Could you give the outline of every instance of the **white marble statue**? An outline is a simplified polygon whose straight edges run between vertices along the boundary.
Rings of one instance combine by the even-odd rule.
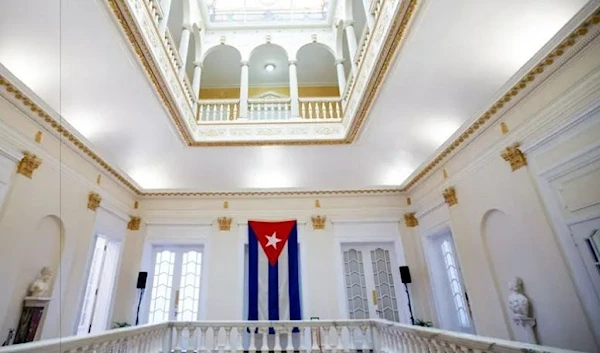
[[[516,277],[509,282],[509,287],[508,304],[512,314],[512,318],[516,325],[520,326],[526,331],[529,343],[537,344],[537,338],[534,331],[534,327],[536,323],[535,319],[531,314],[531,307],[529,299],[524,293],[522,278]]]
[[[38,279],[31,283],[28,289],[28,296],[35,297],[43,297],[47,296],[50,286],[50,282],[52,278],[52,272],[49,267],[45,267],[40,271],[40,275]]]

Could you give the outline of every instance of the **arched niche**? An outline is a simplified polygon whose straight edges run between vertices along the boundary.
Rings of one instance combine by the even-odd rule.
[[[253,49],[249,58],[249,85],[250,89],[249,96],[254,97],[266,90],[275,90],[279,93],[289,96],[289,60],[287,51],[282,47],[276,44],[266,43]],[[267,71],[265,67],[269,64],[275,65],[274,71]]]
[[[315,97],[330,96],[332,97],[339,96],[338,84],[334,53],[332,49],[324,44],[316,43],[310,43],[301,47],[297,53],[297,73],[300,97]]]
[[[200,99],[215,99],[240,98],[241,71],[241,55],[237,48],[229,45],[222,44],[208,48],[204,54],[200,94]]]

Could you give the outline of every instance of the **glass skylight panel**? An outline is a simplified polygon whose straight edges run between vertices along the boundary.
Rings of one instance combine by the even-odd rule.
[[[230,23],[232,22],[243,23],[278,22],[314,22],[327,20],[328,0],[208,0],[207,5],[209,18],[212,23]]]

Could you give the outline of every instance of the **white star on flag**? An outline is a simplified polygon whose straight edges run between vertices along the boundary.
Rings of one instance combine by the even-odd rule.
[[[282,241],[282,240],[277,238],[276,236],[276,232],[274,232],[271,236],[267,235],[265,235],[268,241],[268,242],[266,245],[266,247],[272,246],[273,247],[276,249],[277,249],[277,243]]]

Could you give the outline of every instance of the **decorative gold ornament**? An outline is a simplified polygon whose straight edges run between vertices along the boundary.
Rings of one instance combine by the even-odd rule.
[[[412,203],[411,199],[412,198],[408,197],[406,199],[406,204],[410,206]]]
[[[319,200],[315,200],[314,207],[316,208],[320,208],[321,206],[320,202]]]
[[[443,172],[443,179],[447,179],[448,178],[448,174],[446,169],[444,167]]]
[[[41,165],[42,161],[41,159],[37,158],[37,156],[26,150],[23,157],[18,164],[17,173],[21,174],[26,177],[31,179],[32,177],[33,171],[37,169]]]
[[[312,216],[311,218],[314,231],[315,230],[321,230],[325,229],[326,220],[326,216],[322,216],[318,215],[316,216]]]
[[[218,220],[218,224],[220,232],[221,231],[230,231],[231,229],[232,218],[228,217],[220,217],[216,220]]]
[[[406,227],[410,228],[418,226],[418,220],[415,216],[415,213],[406,213],[405,215],[404,213],[404,218]]]
[[[43,137],[43,133],[41,131],[37,131],[34,138],[35,142],[39,144],[42,142]]]
[[[139,230],[141,222],[141,217],[131,216],[127,228],[129,230],[135,231]]]
[[[134,209],[138,209],[139,207],[139,203],[140,202],[136,201],[134,203]]]
[[[504,135],[508,134],[509,130],[507,124],[505,122],[501,122],[500,125],[500,129],[502,134]]]
[[[445,202],[449,205],[447,206],[452,206],[458,203],[456,195],[456,192],[454,187],[449,187],[444,190],[443,195]]]
[[[229,203],[228,201],[224,201],[223,204],[223,209],[228,209],[229,207]]]
[[[507,147],[501,154],[502,158],[510,163],[513,172],[520,168],[527,165],[526,157],[519,148],[520,144],[516,143],[511,146]]]
[[[88,196],[88,201],[87,208],[95,212],[100,205],[102,198],[98,193],[90,192]]]
[[[100,185],[102,181],[102,176],[100,173],[97,177],[96,182],[99,186]]]

